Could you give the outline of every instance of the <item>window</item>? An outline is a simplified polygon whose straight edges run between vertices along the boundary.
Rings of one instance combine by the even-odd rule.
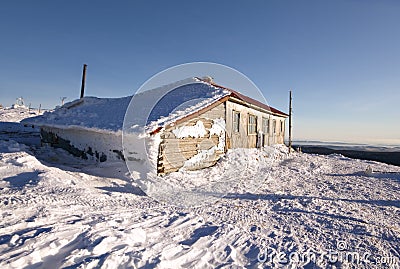
[[[277,127],[276,129],[277,125],[277,121],[275,120],[274,119],[272,125],[273,123],[273,133],[276,134],[276,131]]]
[[[284,122],[282,121],[280,121],[281,125],[280,123],[280,133],[283,133],[284,127]]]
[[[264,118],[263,116],[262,121],[262,132],[265,134],[269,134],[269,120],[268,118]]]
[[[249,114],[248,123],[248,134],[256,134],[257,130],[257,121],[256,116],[252,115]]]
[[[239,127],[240,129],[240,112],[234,111],[233,112],[233,132],[238,132],[240,131]]]

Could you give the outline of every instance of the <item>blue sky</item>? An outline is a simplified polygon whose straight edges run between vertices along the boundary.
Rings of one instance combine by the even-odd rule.
[[[187,62],[204,61],[219,63],[232,67],[245,74],[261,89],[269,104],[287,112],[288,90],[294,89],[294,133],[296,139],[306,139],[387,143],[400,143],[399,109],[400,89],[400,3],[396,1],[169,1],[72,1],[1,1],[0,11],[0,103],[9,106],[20,96],[35,107],[40,105],[50,108],[60,103],[60,97],[65,96],[71,101],[79,96],[82,63],[88,64],[86,95],[118,97],[133,94],[147,79],[166,68]]]

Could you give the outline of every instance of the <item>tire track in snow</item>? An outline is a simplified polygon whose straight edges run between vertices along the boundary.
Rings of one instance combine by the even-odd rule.
[[[95,193],[82,189],[75,189],[62,187],[64,188],[39,188],[31,189],[22,194],[17,191],[10,191],[0,192],[1,195],[0,200],[0,208],[6,208],[12,206],[28,205],[31,206],[51,205],[55,206],[68,205],[73,205],[85,207],[102,208],[113,208],[143,206],[143,204],[137,196],[133,194],[109,195],[102,191],[96,189]],[[152,206],[155,206],[154,202]]]

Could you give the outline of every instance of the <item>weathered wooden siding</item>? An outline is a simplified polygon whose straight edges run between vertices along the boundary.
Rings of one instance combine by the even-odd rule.
[[[214,123],[213,120],[218,119],[225,119],[225,106],[223,102],[221,104],[202,114],[185,122],[178,124],[175,126],[165,129],[161,134],[161,141],[159,149],[158,163],[157,168],[159,174],[164,174],[176,171],[183,167],[186,162],[198,154],[201,150],[209,150],[220,143],[220,137],[217,135],[210,135],[210,129]],[[202,137],[196,137],[198,138],[191,137],[177,138],[173,132],[173,131],[185,126],[194,126],[199,121],[201,121],[208,133]],[[209,158],[194,168],[197,169],[208,167],[214,165],[219,158],[224,153],[225,147],[224,149],[216,151],[209,155]]]
[[[258,135],[257,134],[262,131],[262,118],[269,118],[269,131],[267,134],[263,134],[264,138],[264,145],[280,144],[284,144],[285,122],[285,118],[281,117],[257,110],[235,102],[230,100],[226,101],[226,118],[227,140],[227,144],[228,148],[252,148],[257,146]],[[256,116],[257,122],[257,132],[256,134],[248,134],[248,123],[249,115],[253,115]],[[234,132],[233,127],[233,115],[234,111],[240,112],[240,117],[239,132]],[[275,119],[278,125],[274,134],[273,123]],[[280,125],[283,121],[283,131],[280,130]]]

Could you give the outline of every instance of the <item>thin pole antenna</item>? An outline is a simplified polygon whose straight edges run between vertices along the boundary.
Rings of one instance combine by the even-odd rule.
[[[292,90],[290,90],[289,93],[289,153],[291,152],[292,148]]]
[[[82,99],[84,96],[85,82],[86,78],[86,74],[87,64],[84,64],[83,67],[82,79],[81,88],[80,98]]]

